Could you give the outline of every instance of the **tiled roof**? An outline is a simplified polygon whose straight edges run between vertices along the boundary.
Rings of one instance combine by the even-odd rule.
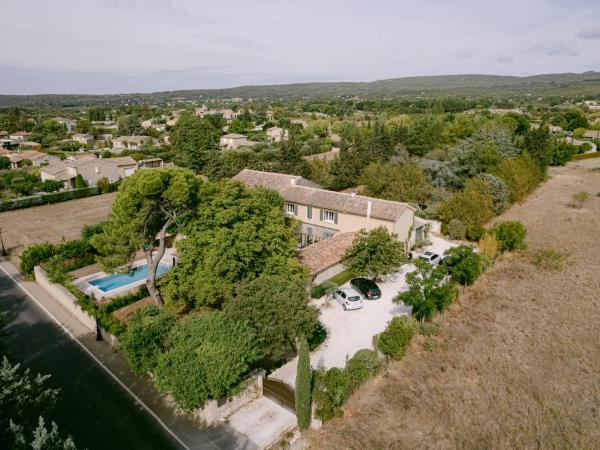
[[[314,244],[298,250],[297,254],[300,261],[309,271],[311,275],[315,275],[324,270],[340,262],[342,257],[346,251],[352,244],[355,234],[351,232],[339,233],[328,239],[322,240]]]
[[[262,186],[276,190],[286,201],[355,215],[366,216],[370,202],[371,206],[371,217],[386,220],[395,221],[408,209],[414,209],[406,203],[378,199],[357,195],[326,190],[314,183],[302,177],[245,169],[232,178],[250,187]]]
[[[137,163],[133,158],[129,156],[124,156],[126,157],[115,157],[107,159],[108,160],[114,162],[118,167],[123,166],[133,165],[137,165]]]

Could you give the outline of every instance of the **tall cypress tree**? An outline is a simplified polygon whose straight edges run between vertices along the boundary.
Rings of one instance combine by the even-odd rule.
[[[298,427],[301,431],[305,430],[310,426],[311,420],[311,372],[308,345],[306,339],[302,336],[300,339],[299,355],[296,378],[295,395],[295,403]]]

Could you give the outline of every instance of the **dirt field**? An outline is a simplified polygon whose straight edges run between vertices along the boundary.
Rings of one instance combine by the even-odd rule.
[[[11,254],[16,255],[26,246],[35,243],[45,242],[56,243],[64,239],[75,239],[79,237],[81,228],[85,225],[96,224],[107,218],[116,193],[102,195],[53,204],[0,213],[0,226],[5,247]]]
[[[461,293],[460,300],[439,320],[443,328],[437,337],[416,339],[403,361],[390,365],[388,373],[372,380],[351,399],[346,408],[348,417],[328,423],[319,431],[309,432],[312,448],[319,449],[476,449],[534,448],[547,449],[600,449],[600,196],[600,169],[589,169],[600,164],[587,161],[578,167],[552,169],[552,178],[538,189],[524,204],[514,206],[499,220],[520,219],[529,229],[529,251],[503,257],[472,287]],[[565,268],[558,271],[545,271],[532,264],[532,255],[541,249],[550,247],[570,254]],[[592,194],[580,210],[568,206],[574,194],[584,190]]]

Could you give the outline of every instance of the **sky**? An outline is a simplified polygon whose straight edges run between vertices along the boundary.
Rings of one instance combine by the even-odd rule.
[[[408,76],[476,73],[514,75],[600,70],[600,0],[258,0],[0,0],[0,94],[79,93],[100,94],[228,87],[246,85],[323,81],[367,81]]]

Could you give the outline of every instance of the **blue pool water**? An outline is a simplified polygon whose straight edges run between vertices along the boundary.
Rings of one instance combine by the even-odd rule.
[[[148,265],[142,265],[144,266],[139,266],[133,269],[127,274],[113,274],[100,278],[89,281],[89,284],[94,286],[105,292],[115,289],[146,279],[148,271]],[[160,264],[157,268],[157,276],[161,275],[169,270],[168,266],[164,264]]]

